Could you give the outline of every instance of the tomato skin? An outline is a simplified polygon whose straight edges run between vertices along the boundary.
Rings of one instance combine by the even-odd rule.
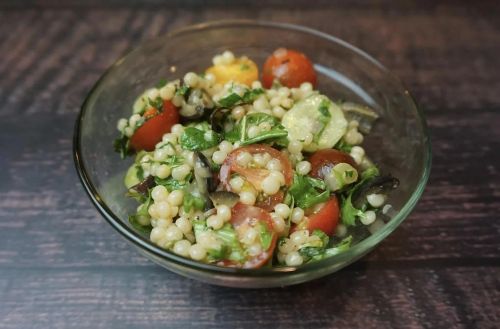
[[[269,212],[275,211],[274,210],[275,206],[283,201],[285,195],[284,195],[283,191],[279,191],[275,194],[270,196],[262,200],[258,200],[255,205],[256,206],[261,208]]]
[[[357,169],[357,165],[353,158],[349,154],[333,149],[323,149],[315,152],[310,156],[309,161],[311,164],[311,169],[310,176],[317,178],[323,179],[331,170],[336,164],[341,163],[347,163]]]
[[[308,216],[303,222],[299,223],[295,230],[300,229],[307,229],[311,234],[314,230],[318,229],[322,231],[326,234],[330,236],[334,233],[339,221],[339,206],[337,197],[334,195],[327,201],[319,211]]]
[[[285,184],[290,187],[293,177],[293,173],[292,166],[288,158],[279,151],[267,145],[261,144],[253,144],[251,145],[241,147],[229,153],[221,167],[219,174],[221,182],[222,182],[227,190],[231,192],[231,187],[229,183],[231,173],[235,172],[243,176],[258,189],[260,189],[260,184],[263,179],[268,176],[270,170],[264,169],[257,169],[245,168],[238,165],[236,159],[239,153],[246,151],[253,155],[259,153],[267,153],[271,155],[271,157],[279,160],[282,166],[282,171],[285,178]]]
[[[295,87],[299,87],[304,82],[309,82],[315,87],[317,78],[312,62],[303,53],[289,49],[280,48],[274,51],[272,55],[267,58],[263,68],[263,72],[262,83],[265,88],[270,88],[274,80],[277,79],[282,85],[290,88]]]
[[[272,238],[269,249],[263,251],[258,255],[248,258],[244,264],[238,264],[226,260],[219,262],[219,265],[232,267],[253,268],[259,268],[266,264],[272,257],[277,241],[277,233],[274,231],[272,218],[268,212],[258,207],[246,205],[238,202],[232,209],[232,216],[230,222],[236,230],[243,225],[254,226],[261,222],[266,224],[272,235]]]
[[[155,149],[155,145],[162,140],[162,136],[166,133],[170,132],[172,125],[179,123],[179,116],[177,108],[169,101],[165,101],[163,104],[163,112],[150,118],[140,127],[135,131],[130,140],[130,147],[136,151],[144,150],[151,151]],[[155,114],[148,109],[145,113],[146,118]]]

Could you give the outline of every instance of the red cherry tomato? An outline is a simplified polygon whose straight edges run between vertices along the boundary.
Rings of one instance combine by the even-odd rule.
[[[253,155],[260,153],[267,153],[271,155],[271,157],[280,161],[282,167],[282,171],[285,178],[285,184],[290,187],[293,177],[293,173],[291,164],[288,158],[283,154],[277,150],[267,145],[261,144],[252,144],[254,145],[244,146],[232,151],[226,158],[222,165],[219,173],[220,179],[228,191],[231,191],[231,187],[229,183],[230,177],[232,173],[237,173],[245,177],[247,181],[251,183],[257,190],[261,190],[261,183],[270,173],[268,169],[250,168],[246,168],[239,165],[236,160],[238,155],[243,152],[248,152]]]
[[[268,212],[258,207],[246,205],[238,202],[232,209],[232,216],[230,222],[238,233],[251,227],[255,227],[259,224],[266,225],[272,236],[271,242],[268,248],[255,256],[250,256],[243,264],[239,264],[229,261],[223,261],[219,263],[219,265],[226,266],[248,268],[258,268],[267,263],[272,256],[275,248],[276,247],[277,235],[274,231],[272,219]]]
[[[329,174],[331,170],[336,164],[341,163],[347,163],[356,168],[358,168],[353,158],[349,154],[333,149],[324,149],[315,152],[310,156],[309,161],[311,164],[311,169],[310,176],[317,178],[323,179],[325,175]]]
[[[177,108],[169,101],[165,101],[163,105],[163,111],[159,114],[150,118],[140,127],[135,131],[130,140],[131,147],[136,151],[144,150],[149,151],[154,150],[156,144],[161,141],[164,134],[170,132],[172,125],[179,123],[179,116]],[[146,118],[154,115],[152,111],[148,110],[144,113]]]
[[[283,48],[279,48],[273,52],[273,54],[267,58],[263,68],[263,72],[262,83],[265,88],[270,88],[274,80],[277,79],[282,85],[290,88],[294,87],[298,87],[304,82],[310,82],[314,87],[317,79],[312,62],[302,53],[297,51]]]
[[[307,229],[311,234],[314,230],[318,229],[322,231],[329,236],[333,235],[338,224],[339,218],[339,205],[336,196],[332,196],[328,201],[324,203],[322,207],[317,211],[312,214],[308,215],[302,222],[298,224],[294,231],[300,229]]]

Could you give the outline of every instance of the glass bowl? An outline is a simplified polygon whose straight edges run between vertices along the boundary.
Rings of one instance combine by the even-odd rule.
[[[335,272],[365,255],[391,233],[408,216],[422,194],[430,172],[431,156],[429,137],[423,115],[405,88],[385,67],[366,53],[339,39],[324,33],[297,25],[239,20],[232,20],[199,24],[175,31],[147,42],[131,51],[109,68],[91,90],[82,107],[76,123],[74,138],[74,160],[82,183],[96,207],[108,222],[146,257],[172,271],[187,277],[218,285],[251,288],[284,286],[308,281]],[[387,224],[372,235],[354,245],[347,251],[326,259],[297,267],[284,267],[253,269],[235,269],[200,263],[177,255],[156,246],[129,225],[128,214],[133,213],[138,204],[126,197],[123,176],[133,159],[122,160],[113,150],[112,143],[117,136],[116,123],[119,118],[129,116],[133,102],[140,93],[163,79],[173,79],[181,77],[188,71],[200,72],[210,65],[213,56],[229,48],[238,55],[247,55],[261,67],[266,57],[279,47],[297,49],[307,54],[313,62],[318,75],[318,90],[335,99],[344,99],[368,105],[377,111],[380,117],[371,134],[366,137],[363,146],[383,172],[390,172],[402,182],[396,193],[392,194],[389,201],[397,211]]]

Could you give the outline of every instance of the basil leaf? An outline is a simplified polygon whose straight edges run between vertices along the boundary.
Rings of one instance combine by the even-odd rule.
[[[180,140],[180,144],[183,149],[193,151],[198,151],[205,150],[212,147],[216,146],[220,141],[220,135],[210,130],[208,130],[211,134],[209,140],[205,139],[205,131],[192,127],[187,127],[181,136]]]
[[[291,186],[288,191],[294,199],[296,204],[300,207],[305,209],[320,203],[326,202],[329,199],[330,193],[323,181],[307,176],[302,176],[295,173],[293,182]]]

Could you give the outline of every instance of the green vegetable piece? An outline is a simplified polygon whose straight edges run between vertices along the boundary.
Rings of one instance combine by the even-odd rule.
[[[220,141],[220,135],[210,129],[210,139],[207,140],[205,137],[205,131],[198,129],[194,127],[187,127],[181,136],[180,140],[180,144],[183,149],[193,151],[201,151],[216,146]]]
[[[185,193],[183,200],[183,208],[185,212],[189,212],[192,210],[203,210],[205,206],[205,201],[202,197],[198,197],[190,193]]]
[[[151,204],[152,200],[151,195],[149,192],[146,200],[139,208],[139,209],[136,214],[132,215],[129,216],[129,222],[132,226],[134,228],[143,234],[148,235],[152,229],[152,225],[141,225],[140,220],[139,222],[140,217],[149,217],[148,209]]]
[[[191,88],[186,85],[184,85],[180,87],[176,90],[176,95],[179,95],[185,97],[189,94]]]
[[[263,251],[264,250],[266,250],[270,248],[272,241],[272,234],[266,222],[260,222],[259,221],[258,226],[259,235]]]
[[[227,259],[237,262],[242,263],[246,260],[246,256],[245,252],[241,246],[236,232],[230,223],[226,223],[220,230],[214,231],[217,236],[223,243],[228,249]]]
[[[233,142],[240,141],[240,145],[247,145],[256,143],[267,140],[270,141],[275,142],[282,139],[285,139],[288,134],[287,130],[282,126],[276,117],[263,113],[251,113],[243,117],[233,130],[225,134],[225,139]],[[272,129],[263,132],[249,139],[247,133],[249,128],[253,126],[258,126],[263,123],[268,123]]]
[[[124,135],[122,135],[122,136],[114,140],[113,145],[115,152],[119,153],[121,158],[123,159],[133,153],[134,152],[130,149],[129,144],[130,141],[128,137]]]
[[[331,194],[322,180],[317,179],[307,176],[302,176],[295,173],[294,176],[293,182],[291,186],[288,191],[294,199],[296,204],[297,205],[302,208],[308,208],[313,206],[319,203],[326,202]]]
[[[162,185],[166,187],[169,192],[173,192],[171,191],[176,190],[182,189],[187,186],[188,183],[191,179],[191,172],[186,178],[184,182],[180,182],[176,180],[171,177],[166,177],[168,178],[163,179],[156,177],[154,178],[157,185]]]
[[[264,89],[259,88],[255,89],[247,89],[244,93],[242,97],[236,93],[232,92],[223,98],[218,101],[218,106],[229,108],[239,104],[247,104],[252,102],[260,95],[264,93]]]

